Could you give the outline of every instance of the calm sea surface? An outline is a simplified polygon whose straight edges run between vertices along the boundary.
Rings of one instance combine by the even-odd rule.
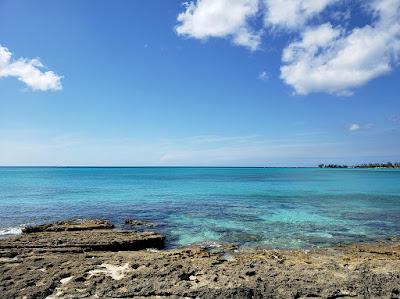
[[[373,240],[384,237],[400,235],[400,171],[380,169],[314,169],[278,168],[0,168],[0,237],[18,234],[23,226],[59,220],[82,218],[104,218],[123,228],[123,219],[129,217],[156,222],[160,224],[155,230],[166,235],[169,248],[201,241],[219,241],[238,242],[253,246],[258,245],[285,248],[301,248],[315,246],[325,246],[362,240]]]

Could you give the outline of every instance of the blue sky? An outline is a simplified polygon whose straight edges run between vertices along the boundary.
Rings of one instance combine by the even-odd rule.
[[[47,1],[1,0],[0,5],[0,165],[45,165],[68,166],[76,165],[137,166],[314,166],[320,163],[347,163],[400,161],[400,103],[399,99],[400,17],[400,0],[360,1],[328,0],[199,0],[191,2],[155,0],[141,1]]]

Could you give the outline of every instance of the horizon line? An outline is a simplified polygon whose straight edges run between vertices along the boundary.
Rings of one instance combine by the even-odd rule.
[[[140,166],[63,166],[37,165],[31,166],[17,165],[1,166],[0,164],[0,168],[318,168],[318,166],[194,166]]]

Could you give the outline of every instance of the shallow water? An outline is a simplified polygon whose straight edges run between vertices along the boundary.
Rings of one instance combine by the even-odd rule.
[[[380,238],[400,235],[400,170],[373,169],[255,168],[0,168],[0,236],[16,235],[22,226],[61,220],[80,218],[102,218],[109,219],[118,226],[123,226],[124,218],[129,217],[158,222],[159,226],[153,229],[166,235],[169,248],[203,241],[219,241],[238,242],[253,246],[258,245],[285,248],[302,248],[316,246],[325,246],[362,240],[374,240]]]

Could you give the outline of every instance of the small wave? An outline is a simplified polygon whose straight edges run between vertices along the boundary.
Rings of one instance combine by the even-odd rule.
[[[161,251],[153,248],[148,248],[147,251],[153,253],[159,252]]]
[[[22,233],[22,227],[20,226],[16,227],[12,227],[0,228],[0,238],[9,236],[18,235]]]
[[[204,241],[202,242],[192,243],[191,245],[197,244],[198,245],[208,248],[218,248],[224,246],[220,243],[222,242],[214,241]]]

